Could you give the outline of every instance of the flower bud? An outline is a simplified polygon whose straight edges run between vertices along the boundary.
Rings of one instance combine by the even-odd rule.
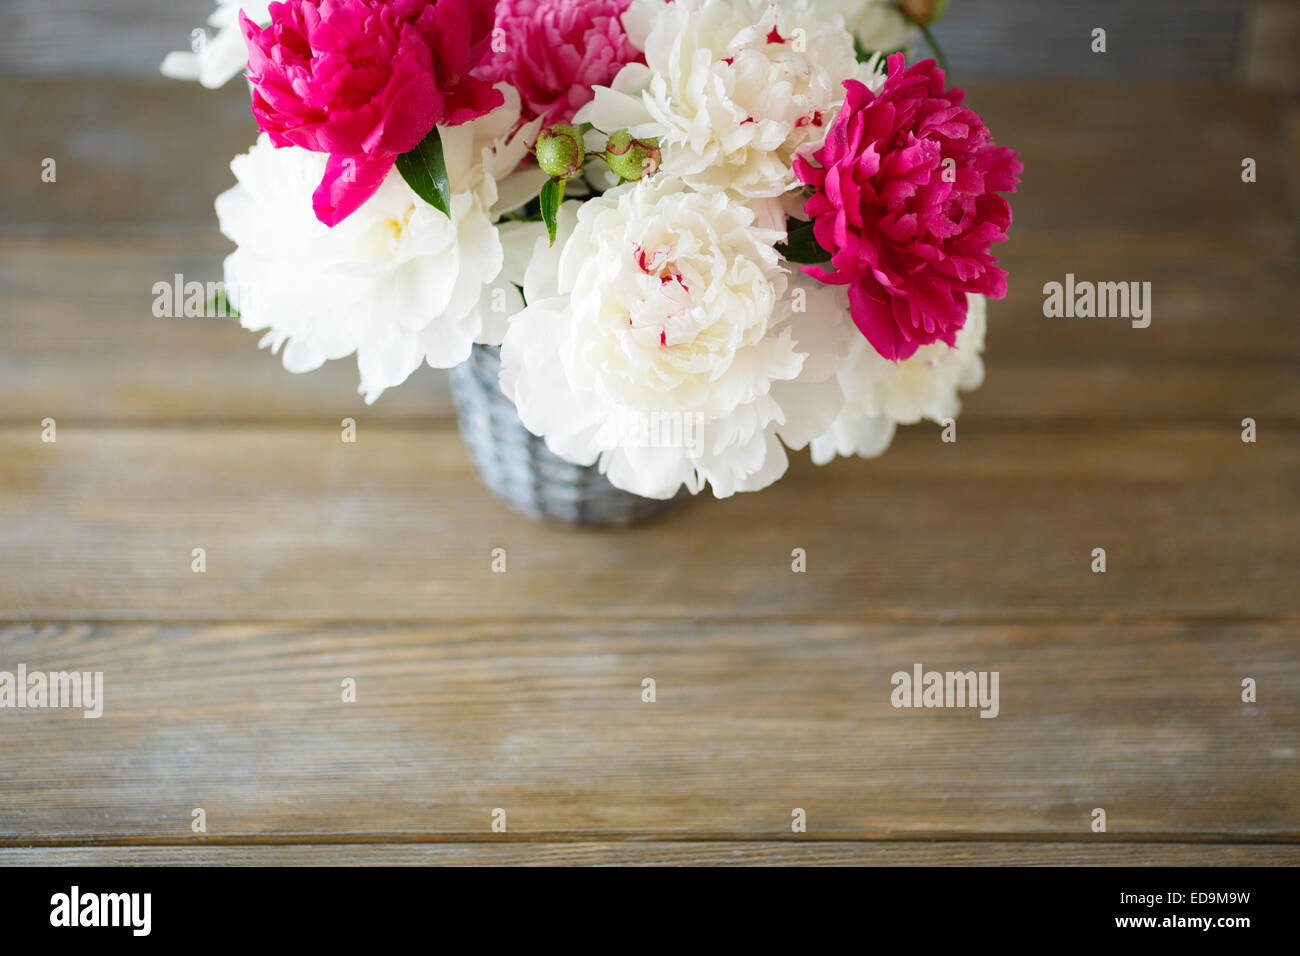
[[[661,152],[656,139],[640,140],[634,138],[628,130],[622,130],[611,135],[606,148],[605,159],[611,171],[626,181],[635,181],[652,174],[657,170],[662,160]]]
[[[948,4],[948,0],[900,0],[899,7],[905,18],[922,27],[928,27],[940,18],[946,11]]]
[[[585,159],[585,153],[582,136],[578,129],[569,124],[558,124],[543,130],[540,134],[535,147],[536,158],[541,169],[553,178],[567,179],[576,175],[582,170]]]

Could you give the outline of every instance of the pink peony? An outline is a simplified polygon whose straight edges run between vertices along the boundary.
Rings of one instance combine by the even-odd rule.
[[[546,125],[569,122],[580,108],[594,98],[593,86],[607,86],[622,67],[629,62],[644,62],[643,54],[629,42],[620,19],[631,0],[499,0],[492,57],[476,72],[492,82],[507,81],[519,91],[523,102],[523,120],[544,116]]]
[[[253,114],[276,147],[292,145],[330,154],[323,180],[312,198],[317,219],[331,227],[348,216],[376,191],[399,155],[416,147],[436,125],[456,126],[483,115],[504,102],[501,93],[470,73],[488,52],[493,21],[492,0],[288,0],[270,4],[271,25],[261,29],[241,13],[241,24],[249,51],[249,79],[253,86]]]
[[[878,95],[856,80],[846,81],[846,99],[821,150],[814,154],[815,165],[800,157],[795,160],[796,175],[816,190],[804,208],[814,221],[814,235],[821,246],[832,253],[833,272],[820,267],[805,267],[806,273],[828,284],[849,286],[852,319],[875,349],[888,360],[906,360],[921,346],[939,340],[952,346],[967,316],[967,292],[998,299],[1006,295],[1006,277],[989,251],[992,243],[1004,241],[1012,218],[1009,203],[998,192],[1014,192],[1023,167],[1012,149],[996,146],[981,118],[963,105],[964,90],[944,90],[944,73],[930,59],[906,68],[902,53],[888,57],[888,75]]]

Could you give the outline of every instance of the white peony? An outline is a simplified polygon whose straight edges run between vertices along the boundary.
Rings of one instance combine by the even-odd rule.
[[[394,168],[376,193],[353,214],[331,229],[313,215],[312,194],[322,176],[327,156],[294,147],[274,148],[265,135],[231,166],[240,184],[218,197],[217,211],[223,233],[240,247],[224,263],[227,294],[247,329],[268,330],[261,344],[283,352],[283,363],[290,372],[305,372],[356,352],[365,401],[372,402],[387,388],[399,385],[424,362],[443,369],[465,361],[474,342],[500,344],[508,318],[523,305],[508,265],[519,265],[541,227],[536,224],[493,225],[501,211],[511,210],[536,195],[545,176],[537,170],[512,176],[539,124],[531,123],[507,140],[519,117],[517,94],[506,87],[507,105],[475,121],[441,131],[452,194],[450,219],[417,196]]]
[[[984,379],[983,353],[986,328],[986,300],[982,295],[968,294],[968,313],[965,325],[957,334],[955,348],[939,341],[920,348],[908,359],[898,363],[882,358],[862,335],[856,334],[848,355],[837,376],[845,396],[845,404],[830,428],[811,443],[813,461],[825,465],[837,456],[876,457],[888,448],[898,424],[915,424],[924,418],[938,423],[958,415],[962,406],[956,392],[978,388]]]
[[[844,95],[844,80],[863,76],[864,68],[857,63],[852,37],[837,23],[822,16],[809,0],[634,0],[623,19],[631,41],[645,50],[646,64],[625,65],[609,87],[596,87],[594,100],[581,110],[576,118],[608,133],[627,127],[640,137],[660,137],[664,171],[679,176],[698,191],[726,190],[739,199],[773,198],[800,187],[791,167],[794,155],[819,149]]]
[[[908,49],[916,43],[918,31],[904,16],[896,3],[891,0],[816,0],[818,7],[828,18],[839,14],[848,29],[866,51],[884,53]]]
[[[552,248],[539,241],[524,279],[528,307],[511,321],[502,350],[502,387],[515,403],[523,423],[559,455],[580,465],[597,463],[615,486],[648,497],[669,498],[683,485],[696,494],[708,483],[717,497],[764,488],[785,473],[788,461],[780,440],[799,449],[830,425],[843,401],[834,376],[848,345],[848,327],[821,285],[800,278],[794,287],[772,244],[784,235],[757,224],[755,210],[720,193],[700,194],[675,177],[662,174],[617,188],[584,204],[568,203],[561,208],[561,240]]]
[[[248,18],[262,27],[270,23],[269,0],[218,0],[218,6],[207,22],[218,31],[210,38],[204,30],[196,28],[191,35],[192,50],[171,52],[165,58],[160,67],[162,74],[175,79],[196,80],[208,88],[220,88],[247,67],[247,50],[240,26],[239,15],[241,7]]]

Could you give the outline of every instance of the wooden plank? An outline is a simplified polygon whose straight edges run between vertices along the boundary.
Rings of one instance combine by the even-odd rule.
[[[214,0],[116,0],[111,4],[96,3],[92,0],[7,0],[8,28],[0,39],[0,60],[6,71],[25,74],[156,75],[157,65],[167,51],[187,48],[191,29],[204,26],[215,7]]]
[[[1293,204],[1287,192],[1288,148],[1277,97],[1224,88],[1161,86],[1138,98],[1128,88],[1056,82],[1039,84],[980,83],[971,94],[1001,139],[1019,146],[1028,167],[1004,264],[1012,271],[1011,298],[994,306],[987,385],[967,405],[985,421],[1054,423],[1101,420],[1227,422],[1247,417],[1294,420],[1299,382],[1300,331],[1292,320],[1298,290]],[[0,277],[0,326],[9,347],[0,359],[0,402],[6,422],[68,417],[84,420],[338,420],[345,416],[408,422],[449,415],[445,376],[427,369],[367,411],[356,396],[355,367],[346,360],[304,377],[284,376],[273,357],[253,351],[255,336],[214,321],[154,319],[152,286],[179,273],[189,279],[216,280],[229,245],[216,233],[210,200],[231,183],[227,160],[252,139],[245,92],[236,86],[216,93],[181,84],[62,81],[14,83],[0,89],[0,121],[30,133],[0,156],[0,175],[19,186],[0,197]],[[1069,273],[1095,281],[1150,281],[1155,301],[1152,328],[1137,330],[1114,320],[1052,320],[1042,316],[1042,286]],[[41,157],[59,156],[60,180],[52,185],[39,182]],[[1247,153],[1259,162],[1259,182],[1239,182],[1240,159]],[[1061,135],[1060,117],[1098,133],[1089,139]],[[91,135],[107,117],[119,128],[111,143]],[[54,233],[108,233],[101,242],[51,238]],[[159,149],[158,130],[184,130]],[[122,240],[122,232],[165,233]]]
[[[215,232],[217,225],[213,204],[217,195],[235,184],[229,161],[252,145],[257,136],[246,86],[237,82],[218,91],[160,78],[157,82],[115,83],[84,80],[20,81],[5,84],[0,99],[0,129],[23,131],[22,137],[10,137],[0,155],[0,169],[9,184],[0,199],[0,227],[29,238],[35,233],[63,230],[119,235],[125,232],[166,232],[200,225]],[[41,181],[44,159],[55,159],[55,182]]]
[[[843,460],[821,469],[798,456],[785,479],[764,492],[718,501],[705,495],[658,521],[630,531],[592,534],[534,524],[511,513],[475,482],[455,430],[381,429],[361,423],[356,444],[343,443],[336,424],[317,428],[83,429],[65,422],[54,445],[41,442],[39,425],[0,430],[0,618],[14,620],[422,620],[524,618],[832,617],[860,620],[1143,618],[1155,615],[1275,617],[1300,615],[1294,576],[1300,539],[1300,447],[1295,432],[1264,427],[1256,444],[1242,444],[1238,429],[1077,430],[1004,433],[965,427],[955,443],[942,443],[937,427],[908,431],[877,461]],[[1091,573],[1092,549],[1107,548],[1108,573]],[[491,551],[506,548],[509,572],[491,572]],[[794,548],[807,550],[808,573],[791,573]],[[206,573],[190,570],[194,548],[206,549]]]
[[[1234,75],[1238,26],[1243,6],[1241,0],[1155,0],[1137,4],[1124,0],[1009,0],[985,3],[956,0],[935,27],[956,78],[977,74],[1030,77],[1068,76],[1112,80],[1140,77],[1183,77],[1200,82]],[[1092,32],[1097,26],[1107,29],[1107,53],[1098,55],[1091,50]],[[924,45],[918,49],[918,56],[931,55]]]
[[[1008,251],[1051,243],[1073,254],[1077,238],[1099,237],[1141,250],[1150,238],[1194,242],[1205,255],[1222,255],[1234,249],[1285,263],[1294,261],[1286,149],[1280,118],[1286,98],[1229,84],[1146,82],[1136,95],[1132,85],[1053,80],[1032,83],[962,79],[972,105],[983,114],[998,141],[1018,148],[1026,165]],[[245,88],[236,83],[216,92],[176,81],[109,82],[63,79],[0,83],[0,127],[25,131],[0,153],[0,178],[12,186],[0,194],[0,230],[30,238],[35,232],[168,232],[195,227],[215,231],[214,198],[235,183],[228,164],[257,138]],[[1258,182],[1241,183],[1241,160],[1248,155],[1258,161]],[[43,158],[58,161],[57,183],[40,182]]]
[[[1295,247],[1285,140],[1280,121],[1286,98],[1232,85],[1145,83],[1138,93],[1133,85],[1053,81],[997,84],[983,81],[969,84],[968,101],[985,119],[998,142],[1017,148],[1026,167],[1013,205],[1015,217],[1006,249],[1044,246],[1059,249],[1064,272],[1083,239],[1091,237],[1126,247],[1140,261],[1153,239],[1180,240],[1186,249],[1217,256],[1229,248],[1248,249],[1262,261],[1286,263],[1294,276]],[[1257,159],[1258,178],[1253,184],[1240,181],[1244,157]]]
[[[0,662],[42,671],[75,669],[103,672],[103,717],[89,720],[70,710],[0,711],[0,841],[6,845],[273,840],[280,842],[409,842],[456,836],[490,840],[493,808],[503,808],[513,839],[789,839],[792,808],[804,808],[810,839],[1029,838],[1051,841],[1300,841],[1300,661],[1295,652],[1296,624],[1205,623],[982,625],[774,622],[604,623],[581,621],[428,626],[11,625],[0,632]],[[973,709],[895,709],[890,676],[916,663],[935,670],[998,671],[999,716],[982,720]],[[1091,834],[1091,813],[1099,806],[1107,811],[1107,834]],[[1241,703],[1241,680],[1257,680],[1258,704]],[[207,838],[190,832],[195,807],[206,811]],[[356,703],[341,703],[343,679],[356,680]],[[656,680],[656,702],[640,700],[646,677]]]
[[[937,28],[955,70],[964,75],[973,71],[1022,76],[1089,75],[1110,78],[1173,75],[1201,80],[1226,78],[1232,73],[1241,0],[1169,0],[1136,4],[1123,0],[1057,0],[1049,5],[1037,0],[1001,0],[997,3],[956,2]],[[120,76],[152,76],[164,52],[186,46],[192,28],[203,25],[214,4],[209,0],[115,0],[110,6],[97,0],[9,0],[9,27],[0,37],[0,61],[8,71],[38,75],[75,73]],[[1090,29],[1101,24],[1110,31],[1110,51],[1104,56],[1090,54]]]
[[[1286,111],[1285,118],[1285,126],[1288,151],[1288,166],[1292,183],[1300,183],[1300,101],[1292,100]],[[1296,221],[1300,223],[1300,188],[1293,188],[1291,197],[1293,213]]]
[[[1003,258],[1013,277],[1009,299],[992,305],[984,387],[968,396],[964,423],[1050,426],[1082,421],[1151,425],[1156,422],[1233,424],[1248,416],[1260,421],[1300,423],[1300,327],[1293,319],[1300,281],[1293,266],[1225,250],[1216,256],[1190,250],[1179,239],[1135,248],[1094,240],[1071,251],[1050,243],[1020,247]],[[8,346],[0,356],[0,421],[28,424],[50,416],[61,422],[249,421],[336,424],[346,415],[367,423],[417,423],[448,419],[453,413],[445,373],[426,368],[367,408],[357,394],[356,362],[342,359],[308,375],[288,375],[270,353],[256,348],[260,336],[223,319],[159,319],[152,314],[155,282],[218,281],[228,244],[212,232],[131,240],[59,239],[36,244],[0,239],[0,334]],[[1045,319],[1042,288],[1049,281],[1064,282],[1067,269],[1081,280],[1152,282],[1151,327],[1136,330],[1124,319]]]
[[[550,843],[534,842],[399,844],[155,847],[0,848],[0,867],[77,866],[699,866],[1300,866],[1300,847],[1295,845],[1115,843],[1092,845],[1072,843],[961,841],[787,841],[743,841],[721,842],[670,841]]]
[[[1243,73],[1249,82],[1256,85],[1294,92],[1300,91],[1300,64],[1295,55],[1295,49],[1300,43],[1300,5],[1293,0],[1256,0],[1250,5],[1243,27]]]
[[[31,421],[53,416],[57,421],[269,421],[303,418],[336,424],[343,418],[408,422],[447,418],[452,412],[446,374],[424,367],[369,409],[357,392],[359,378],[355,360],[339,360],[305,376],[286,373],[278,357],[257,347],[262,334],[243,330],[229,318],[156,318],[152,312],[155,282],[221,281],[223,259],[232,246],[212,232],[157,238],[46,241],[38,244],[0,240],[0,328],[8,347],[0,357],[0,396],[7,404],[0,416]]]

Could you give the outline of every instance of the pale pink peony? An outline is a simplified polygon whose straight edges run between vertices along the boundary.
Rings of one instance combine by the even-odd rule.
[[[492,82],[507,81],[521,93],[524,120],[544,116],[546,125],[569,122],[580,108],[594,98],[593,86],[607,86],[627,62],[644,62],[643,54],[630,43],[620,19],[632,0],[499,0],[491,56],[476,73]]]
[[[1004,241],[1012,217],[1009,203],[999,192],[1015,192],[1023,166],[1012,149],[996,146],[980,116],[962,105],[964,90],[944,90],[944,73],[929,59],[905,68],[903,54],[888,57],[888,75],[877,94],[855,79],[845,82],[847,98],[813,163],[796,157],[796,175],[816,190],[805,206],[819,244],[832,254],[832,269],[805,267],[806,273],[828,284],[848,286],[852,319],[880,355],[890,360],[906,360],[921,346],[940,340],[952,347],[967,315],[967,292],[998,299],[1006,295],[1006,277],[990,253],[991,243]]]
[[[436,125],[455,126],[484,115],[503,103],[501,92],[470,73],[488,52],[493,20],[492,0],[290,0],[270,4],[271,25],[261,29],[241,13],[241,24],[249,52],[249,79],[253,87],[253,114],[276,147],[292,145],[330,154],[323,179],[312,198],[317,219],[331,227],[348,216],[378,189],[398,155],[415,148]]]

